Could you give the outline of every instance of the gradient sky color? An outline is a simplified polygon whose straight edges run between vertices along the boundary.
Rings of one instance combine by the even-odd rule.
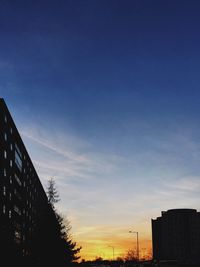
[[[129,235],[128,230],[139,231],[141,253],[148,254],[151,246],[151,219],[159,216],[161,211],[173,208],[200,208],[200,122],[199,118],[200,110],[200,48],[200,2],[180,0],[155,1],[141,0],[77,0],[43,1],[21,0],[17,1],[0,0],[0,96],[5,99],[36,168],[42,182],[45,188],[47,179],[54,176],[61,198],[59,208],[71,222],[74,239],[83,246],[82,256],[88,260],[100,256],[107,258],[112,258],[112,250],[108,245],[115,246],[115,256],[122,256],[128,248],[135,248],[135,236]]]

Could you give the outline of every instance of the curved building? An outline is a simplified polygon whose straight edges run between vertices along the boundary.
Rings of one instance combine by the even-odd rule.
[[[183,262],[195,262],[200,260],[200,214],[197,210],[193,209],[173,209],[166,211],[162,211],[161,216],[156,219],[152,219],[152,231],[153,253],[153,258],[156,260],[175,260]]]

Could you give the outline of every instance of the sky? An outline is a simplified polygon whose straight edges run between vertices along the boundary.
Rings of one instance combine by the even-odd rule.
[[[82,246],[82,258],[93,259],[97,256],[112,258],[112,245],[115,249],[115,257],[124,255],[128,249],[136,249],[136,235],[130,234],[128,230],[139,231],[140,255],[148,255],[151,250],[151,219],[160,216],[161,211],[174,208],[194,208],[200,211],[200,123],[199,119],[200,79],[200,34],[199,1],[171,0],[166,1],[148,0],[68,0],[53,1],[21,0],[17,1],[0,0],[0,95],[6,102],[44,187],[50,177],[54,177],[60,196],[59,211],[71,221],[73,238]]]

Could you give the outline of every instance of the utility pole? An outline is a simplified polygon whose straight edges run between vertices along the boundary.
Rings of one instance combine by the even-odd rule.
[[[107,247],[111,247],[113,251],[113,262],[114,260],[114,246],[109,246]]]

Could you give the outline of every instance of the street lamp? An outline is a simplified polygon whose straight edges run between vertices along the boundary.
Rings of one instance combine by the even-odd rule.
[[[134,231],[129,231],[129,233],[131,233],[136,234],[137,238],[137,257],[139,263],[139,243],[138,232]]]
[[[111,247],[113,251],[113,261],[114,259],[114,246],[109,246],[107,247]]]

